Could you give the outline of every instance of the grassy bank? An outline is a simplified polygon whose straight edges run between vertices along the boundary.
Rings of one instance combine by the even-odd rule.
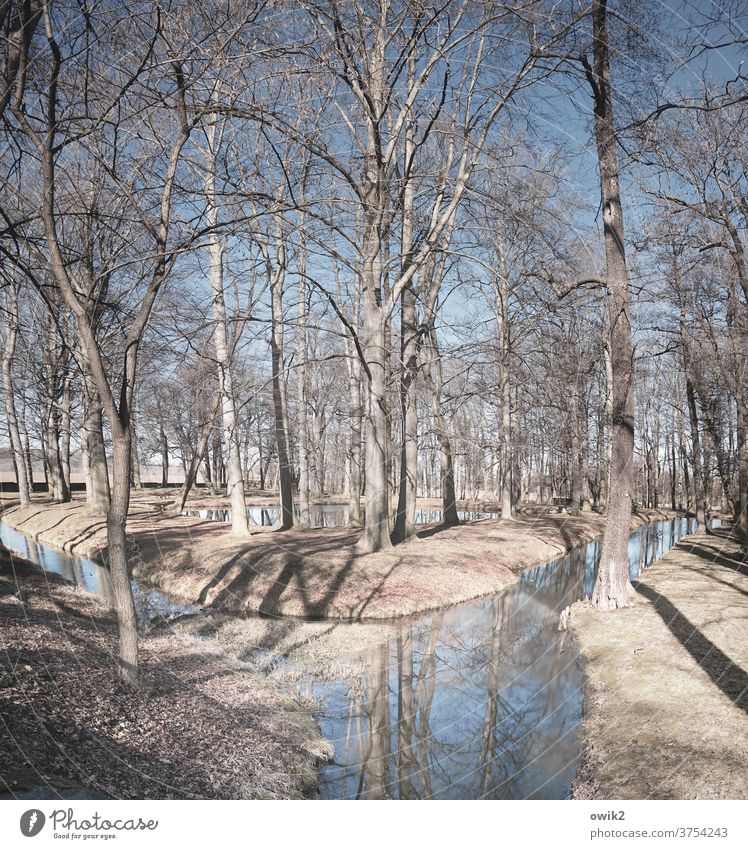
[[[116,627],[110,610],[94,596],[66,584],[0,549],[0,616],[4,648],[0,654],[0,716],[4,728],[0,740],[0,796],[42,790],[50,799],[58,796],[136,798],[297,798],[316,792],[318,762],[332,753],[307,710],[244,664],[223,656],[208,644],[171,631],[141,635],[142,686],[137,691],[125,686],[115,676]]]
[[[577,517],[555,514],[519,516],[516,521],[480,520],[454,527],[424,526],[414,540],[376,554],[361,554],[356,547],[361,531],[341,528],[280,531],[259,527],[244,539],[233,537],[225,524],[170,514],[169,500],[150,492],[134,494],[128,523],[130,563],[133,575],[183,600],[235,613],[258,612],[263,614],[328,619],[379,620],[418,613],[503,591],[517,580],[518,571],[551,560],[575,546],[603,534],[605,518],[590,512]],[[83,556],[103,559],[107,545],[104,518],[91,513],[83,499],[60,505],[40,500],[26,509],[12,508],[3,513],[3,521],[31,537]],[[632,520],[632,527],[669,515],[663,511],[646,511]]]
[[[577,798],[616,799],[748,799],[748,555],[745,548],[722,531],[713,536],[698,535],[683,540],[643,575],[637,586],[638,604],[610,615],[597,613],[581,602],[572,607],[571,625],[586,661],[586,675],[583,766],[574,791]]]

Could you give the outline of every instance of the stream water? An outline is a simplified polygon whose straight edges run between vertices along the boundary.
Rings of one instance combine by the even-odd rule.
[[[455,606],[402,626],[397,636],[364,658],[365,672],[358,680],[313,683],[308,690],[326,707],[317,718],[323,733],[335,746],[335,761],[321,769],[321,795],[326,798],[451,798],[562,799],[568,797],[578,766],[583,693],[583,665],[568,635],[558,631],[559,614],[568,605],[592,592],[601,543],[595,540],[550,563],[523,572],[518,583],[497,597]],[[629,543],[630,572],[632,579],[695,527],[693,520],[677,519],[650,524],[632,532]]]
[[[302,685],[322,706],[316,720],[336,751],[333,762],[321,768],[322,798],[567,798],[577,772],[583,692],[583,664],[568,634],[558,631],[559,614],[566,606],[591,593],[601,545],[595,540],[550,563],[522,572],[518,583],[496,597],[462,604],[401,624],[395,637],[362,657],[363,675],[332,681],[303,680]],[[111,588],[105,567],[35,542],[0,521],[0,541],[40,566],[111,600]],[[648,524],[630,534],[629,562],[632,579],[695,527],[695,521],[681,518]],[[198,612],[198,607],[177,604],[161,593],[133,582],[139,618],[145,625],[159,618]]]
[[[310,506],[310,518],[312,526],[325,528],[346,527],[348,520],[348,507],[342,504],[316,504]],[[250,525],[271,526],[280,524],[280,509],[276,506],[261,507],[257,506],[248,506],[247,513]],[[182,515],[226,523],[231,522],[230,509],[210,509],[202,508],[183,510]],[[437,523],[442,521],[442,509],[426,509],[418,508],[415,513],[415,524]],[[473,511],[457,511],[461,521],[468,521],[482,519],[499,518],[500,513]],[[297,506],[295,510],[296,519],[301,516]]]
[[[114,596],[107,568],[90,559],[79,557],[36,541],[0,520],[0,542],[10,550],[39,565],[46,571],[59,575],[67,581],[101,597],[113,604]],[[176,601],[155,589],[144,586],[133,580],[131,583],[139,625],[146,628],[158,621],[168,620],[178,616],[198,614],[200,607]]]

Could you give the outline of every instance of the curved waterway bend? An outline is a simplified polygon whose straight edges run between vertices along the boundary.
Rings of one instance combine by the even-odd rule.
[[[38,565],[45,571],[59,575],[67,581],[105,599],[113,606],[114,594],[107,568],[90,559],[76,556],[54,547],[38,542],[0,520],[0,541],[5,547]],[[200,607],[173,600],[163,593],[132,580],[131,584],[138,622],[141,627],[149,627],[153,624],[180,616],[200,613]]]
[[[559,614],[567,606],[591,593],[601,544],[595,540],[550,563],[522,572],[518,583],[496,597],[465,603],[400,624],[395,637],[362,656],[362,675],[331,681],[302,680],[301,685],[322,706],[316,717],[322,731],[335,747],[334,761],[321,769],[320,793],[323,798],[567,798],[578,769],[583,693],[583,664],[568,634],[558,631]],[[50,571],[110,600],[112,596],[107,570],[94,562],[37,543],[0,521],[0,542]],[[695,521],[680,518],[648,524],[632,532],[629,542],[630,573],[633,578],[695,528]],[[139,617],[143,625],[164,617],[199,612],[199,608],[174,602],[160,592],[133,582]]]
[[[402,626],[395,638],[364,657],[364,673],[354,680],[312,683],[308,691],[325,706],[317,718],[324,735],[334,744],[336,758],[321,771],[321,795],[325,798],[448,798],[567,799],[578,770],[583,694],[583,664],[569,635],[558,631],[559,615],[568,604],[591,594],[601,545],[595,540],[550,563],[523,572],[518,583],[497,597],[455,606]],[[676,519],[646,525],[632,532],[629,543],[630,572],[632,579],[695,527],[693,520]]]

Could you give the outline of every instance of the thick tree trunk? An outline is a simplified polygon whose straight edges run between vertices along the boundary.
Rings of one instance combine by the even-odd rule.
[[[83,450],[86,458],[87,468],[86,486],[87,490],[87,501],[93,510],[102,514],[108,511],[110,503],[110,490],[108,468],[103,435],[103,422],[101,404],[94,386],[90,388],[92,393],[85,408],[82,431]]]
[[[126,526],[130,494],[131,446],[129,428],[113,436],[113,483],[111,504],[107,518],[107,550],[110,580],[112,585],[119,628],[119,651],[118,664],[121,677],[129,684],[138,685],[138,638],[136,614],[130,582],[126,543]]]
[[[89,506],[96,512],[104,514],[109,510],[111,496],[106,451],[103,433],[103,415],[101,398],[92,376],[90,362],[84,343],[80,347],[82,377],[81,390],[82,421],[81,426],[81,445],[86,476],[86,495]],[[131,447],[133,459],[137,452]],[[131,428],[131,440],[134,433]]]
[[[418,346],[417,337],[416,295],[413,287],[409,285],[403,289],[401,299],[401,369],[400,394],[402,429],[402,438],[398,506],[393,538],[398,543],[415,536],[415,521],[418,453],[418,422],[415,386],[417,367]]]
[[[692,448],[691,464],[693,472],[694,488],[694,496],[697,518],[697,532],[701,533],[707,531],[705,489],[702,463],[700,437],[695,394],[692,382],[687,375],[686,380],[686,390],[691,434]]]
[[[344,340],[348,382],[348,407],[350,435],[347,446],[346,470],[348,502],[348,526],[354,528],[361,527],[362,449],[362,423],[363,417],[362,400],[361,363],[352,338],[347,334]],[[357,278],[354,302],[352,326],[358,326],[360,318],[361,284]],[[336,281],[338,280],[337,265],[336,267]],[[340,290],[338,281],[338,299]]]
[[[390,547],[388,480],[387,475],[387,444],[388,432],[386,402],[385,326],[376,303],[365,303],[364,328],[365,347],[364,352],[368,372],[365,414],[365,430],[366,444],[365,453],[366,479],[364,531],[360,543],[362,550],[372,552]],[[366,292],[366,300],[374,297]]]
[[[54,401],[47,397],[48,406],[46,411],[44,442],[46,464],[48,475],[48,492],[56,502],[61,503],[70,501],[70,493],[64,477],[60,455],[59,436],[59,429],[56,421],[57,417],[53,407]]]
[[[387,318],[383,309],[383,238],[382,229],[387,190],[385,170],[381,158],[379,128],[375,122],[383,107],[383,91],[385,75],[386,8],[383,4],[380,13],[380,20],[370,55],[370,79],[371,113],[367,117],[367,147],[365,151],[362,250],[363,314],[363,349],[366,393],[365,406],[365,515],[364,530],[359,545],[363,551],[371,552],[390,548],[388,457],[389,428],[386,378],[389,346],[386,336]]]
[[[140,455],[139,451],[136,421],[131,410],[129,426],[131,450],[131,482],[134,489],[139,491],[143,489],[141,474]]]
[[[212,297],[213,340],[215,352],[221,403],[224,438],[227,456],[227,487],[231,508],[231,530],[233,535],[244,536],[248,534],[248,519],[242,467],[230,351],[229,346],[224,288],[223,265],[224,248],[220,241],[217,229],[218,223],[218,207],[216,199],[216,160],[221,134],[214,122],[207,128],[206,133],[210,149],[206,156],[206,172],[205,183],[207,206],[206,220],[211,230],[207,246],[210,262],[210,282]]]
[[[744,536],[748,536],[748,412],[741,393],[738,391],[736,399],[736,430],[737,444],[738,482],[736,526]]]
[[[279,220],[276,226],[276,249],[278,265],[275,270],[270,269],[271,313],[271,341],[272,387],[276,440],[278,456],[281,518],[281,528],[285,530],[294,526],[293,494],[293,478],[288,448],[288,435],[283,372],[283,285],[285,274],[285,248]]]
[[[573,515],[579,515],[581,507],[582,491],[581,465],[580,461],[581,453],[581,445],[579,433],[579,418],[577,389],[575,385],[571,390],[571,407],[569,415],[570,439],[570,465],[571,487],[571,503],[569,512]]]
[[[592,13],[594,44],[593,66],[587,69],[594,96],[595,132],[599,164],[606,258],[611,354],[613,372],[611,476],[607,518],[598,573],[591,602],[599,609],[607,611],[629,605],[634,594],[629,578],[628,550],[634,477],[634,463],[633,355],[629,309],[628,276],[624,244],[624,228],[616,151],[616,131],[612,105],[606,8],[606,0],[593,0]]]
[[[25,507],[29,505],[31,496],[31,488],[15,404],[15,390],[12,371],[12,364],[16,346],[18,322],[18,304],[16,286],[12,282],[9,286],[10,295],[8,299],[8,307],[6,311],[6,328],[1,361],[7,423],[18,487],[20,507]]]
[[[70,459],[71,431],[71,395],[70,378],[67,373],[63,378],[63,388],[61,405],[60,410],[60,457],[62,473],[68,492],[70,491],[71,476]]]
[[[418,356],[418,329],[415,285],[412,277],[401,293],[400,376],[400,398],[402,438],[397,512],[393,536],[394,541],[402,542],[415,536],[415,517],[417,493],[418,435],[418,420],[416,394],[417,360]],[[404,180],[401,244],[402,270],[412,261],[414,188],[410,173],[414,151],[414,127],[412,116],[409,115],[405,132],[403,166]],[[407,66],[409,86],[413,85],[415,77],[415,61],[412,56]]]
[[[297,311],[298,356],[297,377],[298,433],[297,437],[299,456],[299,526],[305,528],[311,525],[309,467],[308,391],[307,359],[308,355],[307,344],[306,279],[306,247],[304,231],[304,221],[303,216],[300,222],[300,241],[298,298]]]
[[[460,523],[456,502],[454,465],[452,448],[446,421],[441,405],[442,370],[435,330],[432,325],[428,331],[428,342],[427,355],[424,359],[423,374],[429,395],[430,405],[440,452],[442,506],[443,523],[447,525],[455,525]]]
[[[169,449],[167,436],[162,426],[161,425],[159,435],[159,441],[161,457],[161,487],[166,489],[169,485]]]
[[[29,436],[26,418],[26,403],[22,397],[21,404],[21,412],[19,422],[19,430],[23,445],[24,458],[26,466],[26,474],[28,482],[29,492],[33,494],[34,476]]]
[[[356,528],[361,526],[362,451],[362,401],[360,365],[357,355],[348,350],[347,358],[348,364],[348,385],[350,428],[350,437],[348,445],[347,469],[348,511],[348,526]]]
[[[606,460],[604,480],[604,492],[603,503],[604,511],[607,515],[608,498],[610,490],[612,458],[613,387],[613,369],[610,345],[609,331],[608,336],[603,342],[603,351],[605,368],[606,386],[605,407],[608,432],[606,447]]]

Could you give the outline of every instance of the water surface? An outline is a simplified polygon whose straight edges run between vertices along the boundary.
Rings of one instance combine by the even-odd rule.
[[[76,556],[34,540],[23,533],[10,527],[0,519],[0,542],[8,548],[40,566],[46,571],[60,576],[70,583],[79,586],[105,599],[113,606],[114,596],[108,569],[92,560]],[[139,625],[143,627],[149,627],[156,622],[171,619],[177,616],[199,613],[198,607],[173,600],[158,590],[143,586],[133,579],[131,583]]]
[[[318,504],[310,506],[310,518],[312,526],[325,528],[344,527],[348,524],[348,506],[343,504]],[[247,506],[247,514],[250,525],[261,526],[274,526],[280,524],[280,507],[273,506]],[[183,511],[181,515],[226,523],[231,521],[230,509],[191,508]],[[415,524],[426,524],[442,522],[442,509],[420,509],[415,510]],[[500,518],[500,513],[479,511],[458,511],[458,517],[463,521]],[[294,509],[296,520],[300,520],[300,512],[296,504]]]

